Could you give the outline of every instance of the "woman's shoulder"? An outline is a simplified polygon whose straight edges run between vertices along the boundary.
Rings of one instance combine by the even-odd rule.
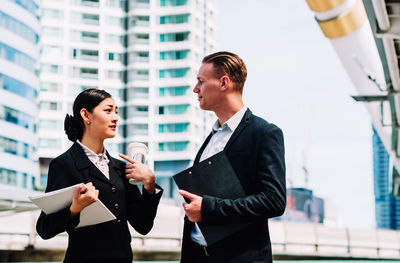
[[[71,148],[69,149],[60,155],[56,156],[58,157],[53,158],[50,164],[65,164],[72,160],[71,154],[70,152]]]

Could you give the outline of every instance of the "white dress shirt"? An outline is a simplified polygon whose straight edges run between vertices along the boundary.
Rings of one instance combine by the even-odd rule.
[[[247,109],[248,108],[244,106],[220,127],[218,119],[214,124],[212,128],[212,132],[213,134],[211,138],[203,152],[200,159],[200,162],[224,150],[226,145],[233,133],[240,123]],[[192,240],[202,246],[207,246],[206,240],[202,234],[200,229],[197,223],[195,223],[195,227],[191,235]]]
[[[77,142],[83,149],[85,153],[91,162],[104,174],[107,179],[109,179],[109,168],[108,166],[109,160],[106,153],[106,151],[105,147],[103,153],[97,154],[90,149],[84,145],[78,140],[77,141]]]

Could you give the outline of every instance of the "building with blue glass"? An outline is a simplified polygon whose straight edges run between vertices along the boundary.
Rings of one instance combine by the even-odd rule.
[[[37,146],[36,123],[38,112],[36,100],[39,83],[35,66],[39,56],[38,41],[40,26],[37,16],[38,0],[3,0],[0,6],[0,161],[0,185],[6,185],[31,190],[35,188],[35,179],[39,172],[36,152]]]
[[[373,129],[373,157],[374,179],[375,210],[377,228],[396,229],[400,229],[400,198],[393,195],[393,185],[392,178],[393,166],[390,161],[390,158],[380,138],[375,129]]]

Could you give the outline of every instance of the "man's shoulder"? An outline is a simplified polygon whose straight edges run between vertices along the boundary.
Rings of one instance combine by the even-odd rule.
[[[273,123],[269,122],[263,118],[258,116],[254,114],[252,114],[251,119],[251,127],[256,130],[264,133],[267,132],[269,132],[275,130],[281,131],[281,130],[278,126]]]

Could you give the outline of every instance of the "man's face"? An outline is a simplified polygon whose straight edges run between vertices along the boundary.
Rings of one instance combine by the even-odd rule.
[[[214,67],[212,63],[203,63],[200,68],[198,73],[197,80],[198,80],[193,90],[193,92],[197,94],[201,109],[214,111],[217,108],[221,98],[221,79],[217,78],[214,71]]]

